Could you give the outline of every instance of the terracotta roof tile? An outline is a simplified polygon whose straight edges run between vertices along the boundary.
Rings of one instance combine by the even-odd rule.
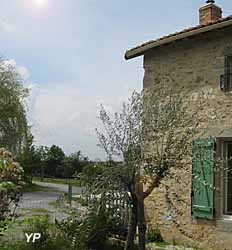
[[[166,40],[168,38],[174,38],[182,34],[188,33],[192,31],[199,30],[203,29],[203,28],[212,26],[216,24],[222,23],[227,21],[232,20],[232,15],[225,18],[222,18],[215,22],[211,22],[205,25],[198,25],[194,27],[192,27],[182,30],[183,31],[173,33],[162,37],[155,40],[151,40],[133,48],[128,50],[125,55],[126,60],[131,58],[127,57],[127,53],[130,53],[141,48],[146,47],[151,44],[158,43],[160,41]],[[131,57],[132,58],[136,56]],[[156,47],[155,45],[154,47]]]

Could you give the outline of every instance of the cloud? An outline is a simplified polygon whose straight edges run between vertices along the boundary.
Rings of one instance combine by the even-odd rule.
[[[4,20],[1,20],[0,18],[0,31],[7,32],[5,33],[10,33],[14,32],[15,29],[14,26]]]
[[[31,75],[29,69],[25,67],[21,66],[17,66],[17,70],[20,75],[24,80],[28,80],[29,79]]]
[[[93,159],[100,158],[105,158],[105,154],[101,149],[97,147],[98,140],[94,128],[101,128],[101,122],[97,119],[99,112],[101,102],[112,114],[120,109],[122,103],[128,95],[127,91],[121,93],[122,95],[120,96],[108,93],[94,93],[92,94],[85,90],[78,89],[76,85],[72,84],[64,84],[57,86],[54,84],[48,84],[41,89],[38,84],[32,87],[31,95],[29,103],[29,118],[32,125],[32,129],[35,139],[37,145],[49,145],[56,144],[62,147],[66,153],[71,153],[80,150],[86,155]]]

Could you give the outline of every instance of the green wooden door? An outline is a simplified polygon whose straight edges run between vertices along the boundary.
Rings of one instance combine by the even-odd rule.
[[[213,219],[214,215],[214,168],[214,150],[215,140],[211,138],[205,139],[198,139],[194,140],[193,149],[193,158],[192,193],[192,213],[194,217],[198,218]]]

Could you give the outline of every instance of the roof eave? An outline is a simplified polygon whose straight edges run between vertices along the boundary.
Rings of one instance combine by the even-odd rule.
[[[191,37],[214,30],[219,29],[232,25],[232,20],[228,20],[223,22],[214,24],[204,27],[194,30],[186,32],[187,33],[181,33],[177,35],[171,36],[164,39],[155,41],[139,47],[128,50],[125,54],[125,59],[127,60],[140,56],[144,55],[145,52],[151,49],[162,46],[163,45],[169,44],[175,41],[176,41]]]

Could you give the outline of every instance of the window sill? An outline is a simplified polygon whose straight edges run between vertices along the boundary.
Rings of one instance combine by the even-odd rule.
[[[230,232],[231,234],[232,230],[232,216],[222,216],[224,217],[216,221],[216,227],[218,231],[225,232]]]

